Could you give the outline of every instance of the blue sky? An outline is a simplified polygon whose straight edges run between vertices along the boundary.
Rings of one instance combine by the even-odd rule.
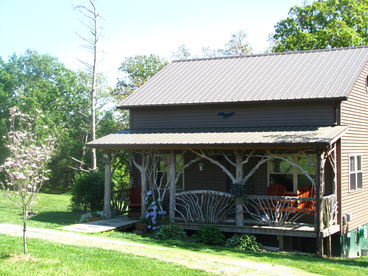
[[[101,46],[103,50],[100,60],[100,70],[107,74],[112,82],[117,78],[117,69],[124,57],[141,54],[157,54],[169,60],[178,47],[184,44],[190,49],[193,54],[199,54],[203,47],[220,48],[230,39],[231,34],[243,29],[248,35],[248,40],[256,53],[262,53],[269,45],[267,39],[277,21],[286,17],[291,6],[304,4],[302,0],[172,0],[97,0],[97,6],[104,19],[101,21],[102,31]],[[77,58],[87,58],[87,54],[81,46],[82,42],[75,33],[84,34],[83,19],[77,11],[73,10],[73,6],[88,2],[84,0],[0,0],[0,56],[5,60],[14,53],[22,54],[28,49],[33,49],[43,54],[49,54],[58,58],[69,67],[75,69],[83,69]]]

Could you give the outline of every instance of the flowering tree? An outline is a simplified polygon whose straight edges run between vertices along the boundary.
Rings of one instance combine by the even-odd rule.
[[[33,124],[33,118],[26,114],[21,113],[16,107],[9,108],[10,114],[10,125],[8,133],[6,137],[8,141],[6,146],[9,151],[9,155],[4,164],[0,165],[0,170],[4,175],[4,181],[0,182],[2,187],[9,192],[5,194],[8,195],[17,207],[22,209],[23,223],[23,248],[24,254],[27,254],[27,241],[26,237],[28,213],[34,201],[36,195],[39,191],[44,181],[48,179],[46,166],[52,155],[54,148],[55,139],[51,136],[44,139],[40,138]]]

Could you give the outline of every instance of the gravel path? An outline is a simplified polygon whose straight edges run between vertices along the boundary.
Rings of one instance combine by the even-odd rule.
[[[142,256],[182,265],[189,268],[204,270],[208,272],[223,275],[314,275],[294,268],[266,263],[250,261],[239,257],[220,256],[176,248],[170,248],[118,240],[90,235],[85,235],[69,232],[40,228],[28,228],[28,237],[42,239],[64,244],[79,246],[94,247]],[[22,227],[18,225],[8,224],[0,224],[0,233],[15,236],[22,236]]]

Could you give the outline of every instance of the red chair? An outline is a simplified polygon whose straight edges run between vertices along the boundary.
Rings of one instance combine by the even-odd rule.
[[[128,217],[136,217],[141,215],[141,187],[139,186],[133,186],[135,187],[131,187],[128,191]]]
[[[286,192],[286,187],[280,184],[271,184],[267,189],[267,195],[278,196],[283,196]]]

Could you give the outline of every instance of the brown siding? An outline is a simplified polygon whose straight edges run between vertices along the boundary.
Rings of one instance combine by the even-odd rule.
[[[336,121],[336,114],[334,106],[331,102],[327,103],[311,103],[259,104],[237,105],[195,106],[185,106],[153,108],[140,109],[131,111],[131,128],[190,128],[213,127],[245,127],[268,126],[301,126],[322,125],[320,126],[334,125]],[[219,111],[227,113],[234,112],[236,113],[226,119],[219,115]]]
[[[194,163],[186,169],[184,173],[185,180],[185,190],[213,190],[217,191],[228,192],[228,185],[229,179],[222,170],[222,169],[206,160],[200,160],[203,164],[203,171],[200,171],[198,163]],[[195,158],[194,154],[186,154],[185,158],[187,163],[190,160]]]
[[[368,203],[368,93],[366,85],[368,70],[368,62],[352,89],[347,101],[341,103],[341,125],[349,125],[349,130],[343,137],[341,141],[341,196],[342,200],[341,205],[341,216],[347,213],[351,213],[353,216],[352,220],[349,224],[349,229],[351,230],[361,225],[368,223],[368,217],[367,213]],[[363,170],[363,189],[356,191],[349,191],[349,153],[361,153],[363,156],[362,162]]]

